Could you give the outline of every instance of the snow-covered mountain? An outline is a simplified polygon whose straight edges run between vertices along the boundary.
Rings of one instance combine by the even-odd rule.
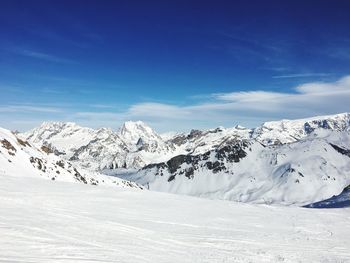
[[[63,158],[85,168],[95,171],[103,170],[107,174],[111,174],[139,183],[152,190],[248,202],[280,203],[289,204],[305,204],[319,201],[340,193],[350,182],[350,157],[346,154],[350,147],[350,137],[349,133],[350,119],[349,112],[335,115],[315,117],[304,119],[267,122],[256,128],[252,129],[241,127],[208,129],[204,131],[196,130],[186,133],[165,134],[161,136],[143,122],[126,122],[118,131],[102,128],[97,130],[81,127],[72,123],[45,123],[39,127],[22,135],[39,147],[45,146]],[[138,172],[122,171],[115,168],[140,169]]]
[[[265,145],[294,142],[305,137],[314,130],[320,128],[340,131],[345,130],[349,127],[350,119],[350,113],[345,113],[336,115],[316,117],[307,119],[274,121],[265,123],[254,129],[250,129],[239,126],[228,128],[221,127],[204,131],[193,130],[189,133],[176,133],[172,136],[168,134],[162,136],[158,134],[151,128],[141,121],[134,122],[130,121],[124,123],[118,131],[105,128],[95,130],[90,128],[81,127],[74,123],[50,122],[45,122],[41,126],[23,134],[26,139],[40,147],[44,145],[49,147],[57,154],[61,154],[63,158],[76,162],[86,168],[93,170],[113,169],[122,167],[139,169],[148,164],[164,161],[181,154],[199,154],[216,148],[224,142],[233,138],[253,139]]]
[[[43,146],[39,149],[32,145],[32,144],[9,131],[5,129],[0,128],[0,175],[5,175],[25,177],[40,177],[56,181],[80,182],[85,184],[129,187],[142,188],[135,183],[130,182],[117,178],[110,177],[96,172],[88,171],[77,166],[68,161],[62,159],[51,151],[53,150],[46,146]],[[72,126],[71,124],[67,124],[68,126]]]
[[[297,204],[305,204],[323,200],[341,192],[350,182],[350,158],[348,153],[350,148],[350,133],[345,131],[341,132],[317,130],[307,137],[297,142],[275,146],[264,146],[258,141],[242,139],[236,139],[228,140],[216,148],[201,154],[190,154],[176,156],[166,162],[148,165],[137,173],[123,177],[129,180],[135,181],[147,187],[151,190],[161,191],[213,198],[232,200],[246,202]]]
[[[23,134],[25,138],[36,145],[41,147],[43,145],[47,146],[67,160],[78,163],[81,166],[90,170],[97,170],[123,168],[140,168],[154,160],[160,161],[168,159],[167,154],[171,157],[171,153],[175,150],[172,145],[167,143],[156,133],[148,126],[142,122],[126,122],[119,130],[115,132],[110,129],[104,128],[95,130],[88,128],[79,126],[74,123],[50,122],[43,123],[41,126]]]
[[[320,116],[311,118],[294,120],[287,120],[268,122],[264,123],[260,126],[255,129],[253,129],[251,137],[257,140],[266,145],[294,142],[303,138],[304,138],[311,133],[316,129],[321,129],[337,131],[343,131],[348,129],[350,125],[350,113],[341,113],[341,114],[326,116]]]

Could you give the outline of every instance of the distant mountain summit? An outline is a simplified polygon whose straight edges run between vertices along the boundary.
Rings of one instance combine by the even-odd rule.
[[[122,125],[118,131],[119,136],[125,141],[132,145],[137,143],[139,139],[141,139],[145,141],[153,141],[151,140],[158,141],[163,139],[150,127],[143,122],[141,121],[132,122],[134,121],[127,121]]]

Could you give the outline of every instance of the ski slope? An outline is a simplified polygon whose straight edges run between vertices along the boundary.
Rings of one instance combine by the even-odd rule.
[[[350,262],[350,209],[311,209],[295,207],[256,205],[216,200],[212,200],[127,188],[88,185],[46,180],[41,178],[14,176],[0,174],[0,262],[146,262],[306,262]]]

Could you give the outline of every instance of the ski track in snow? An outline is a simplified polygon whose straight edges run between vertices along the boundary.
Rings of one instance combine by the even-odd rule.
[[[350,209],[310,209],[295,207],[256,205],[206,199],[140,190],[90,186],[63,182],[53,182],[41,179],[0,175],[0,262],[350,262]]]

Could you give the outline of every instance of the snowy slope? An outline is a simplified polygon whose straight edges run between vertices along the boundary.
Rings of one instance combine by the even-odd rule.
[[[308,137],[294,143],[289,144],[265,147],[257,141],[236,139],[228,141],[213,150],[197,155],[190,154],[177,156],[166,162],[148,165],[137,173],[125,174],[122,178],[137,182],[152,190],[206,197],[247,202],[293,204],[301,205],[323,200],[341,192],[350,182],[350,133],[320,130],[321,136],[316,131]],[[345,151],[349,151],[348,156]]]
[[[350,254],[350,222],[350,209],[310,209],[294,207],[278,207],[255,205],[204,199],[146,191],[138,191],[131,189],[113,189],[109,187],[95,187],[63,182],[53,182],[25,177],[13,177],[0,175],[0,262],[62,262],[121,262],[125,263],[150,262],[160,262],[164,263],[177,262],[187,263],[206,262],[282,262],[286,263],[305,262],[349,262]]]
[[[0,128],[0,175],[5,175],[25,177],[44,178],[54,181],[59,181],[78,182],[86,184],[98,185],[123,186],[140,188],[137,184],[125,181],[118,178],[114,178],[103,175],[96,172],[87,171],[68,162],[55,155],[54,153],[50,153],[49,148],[45,147],[39,149],[5,129]]]

